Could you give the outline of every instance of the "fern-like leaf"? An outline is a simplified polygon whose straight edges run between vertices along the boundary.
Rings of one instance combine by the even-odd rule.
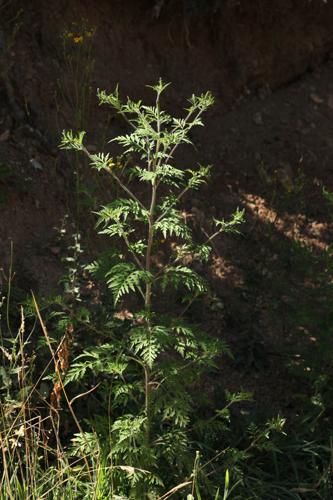
[[[169,285],[177,289],[181,286],[183,286],[192,292],[202,293],[207,290],[207,285],[203,278],[190,268],[184,266],[178,265],[180,266],[173,266],[166,269],[161,279],[161,287],[164,292]]]
[[[140,285],[143,283],[148,283],[152,278],[152,274],[146,271],[138,269],[133,263],[126,262],[114,265],[107,274],[107,283],[113,294],[115,304],[125,295],[131,292],[141,290]]]

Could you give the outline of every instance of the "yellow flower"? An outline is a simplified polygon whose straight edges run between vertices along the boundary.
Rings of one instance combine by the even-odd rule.
[[[112,168],[115,167],[115,164],[111,158],[109,161],[108,159],[107,166],[110,170],[114,169]]]
[[[83,43],[84,38],[83,38],[82,34],[81,36],[77,36],[73,38],[73,42],[76,44]]]

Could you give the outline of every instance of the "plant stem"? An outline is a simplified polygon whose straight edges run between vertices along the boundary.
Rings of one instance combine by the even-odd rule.
[[[145,268],[147,273],[151,272],[152,251],[154,238],[154,217],[157,195],[157,183],[155,178],[152,184],[151,193],[151,199],[148,218],[148,233]],[[150,435],[150,405],[151,385],[150,381],[151,375],[150,367],[146,363],[145,368],[145,408],[147,420],[146,433],[147,444],[149,447]],[[145,307],[148,335],[148,339],[149,345],[151,340],[151,317],[150,319],[152,300],[152,282],[148,282],[146,285],[145,302]],[[158,137],[156,143],[156,147],[154,157],[152,160],[151,165],[152,170],[155,171],[158,163],[158,155],[160,148],[160,137],[161,127],[159,109],[159,104],[160,94],[158,91],[156,99],[156,107],[158,111],[157,124],[157,131]],[[150,168],[150,163],[147,167]]]
[[[149,213],[149,219],[148,238],[146,254],[146,271],[150,272],[151,268],[151,264],[154,230],[154,211],[156,203],[156,196],[157,188],[155,180],[152,187],[151,203]],[[147,419],[146,433],[147,443],[149,445],[150,435],[150,394],[151,390],[150,379],[150,368],[146,363],[145,368],[145,408]],[[152,283],[148,282],[146,285],[145,298],[145,308],[148,333],[148,341],[150,344],[151,336],[151,321],[150,317],[152,298]]]
[[[6,312],[7,328],[12,338],[13,334],[11,329],[10,320],[10,310],[11,292],[13,276],[13,241],[11,241],[10,248],[10,262],[9,271],[8,282],[7,295],[6,308]]]

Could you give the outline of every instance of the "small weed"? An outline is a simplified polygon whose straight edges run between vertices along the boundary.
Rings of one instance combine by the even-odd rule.
[[[61,36],[62,46],[62,54],[59,56],[63,63],[63,72],[62,77],[57,80],[57,90],[55,98],[58,112],[58,122],[60,114],[66,110],[71,116],[71,120],[75,129],[81,129],[86,127],[89,122],[89,116],[91,104],[91,79],[94,66],[93,49],[93,45],[95,34],[95,28],[88,25],[87,20],[83,19],[77,23],[72,23],[70,27],[64,31]],[[86,190],[88,185],[84,183],[84,175],[86,167],[86,162],[78,155],[74,155],[73,173],[75,177],[75,192],[77,216],[80,214],[80,208],[86,201],[86,196],[91,197],[91,189]],[[66,114],[65,121],[68,119]],[[70,163],[73,164],[73,158]]]

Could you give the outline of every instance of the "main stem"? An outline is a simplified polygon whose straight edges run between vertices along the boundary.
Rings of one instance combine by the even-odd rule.
[[[151,192],[151,199],[148,220],[148,231],[146,257],[145,268],[148,274],[151,272],[153,240],[154,240],[154,217],[157,194],[157,184],[156,179],[153,180]],[[145,409],[147,421],[146,432],[147,445],[149,445],[150,439],[151,415],[150,407],[151,391],[151,370],[148,364],[145,364]],[[151,336],[151,331],[152,327],[151,320],[152,292],[152,283],[148,282],[146,285],[145,296],[145,307],[148,336],[148,341],[150,344]],[[160,93],[157,93],[156,106],[158,111],[157,126],[157,130],[158,138],[156,144],[155,156],[153,160],[148,162],[148,168],[154,170],[155,172],[158,160],[158,155],[160,148],[160,139],[159,141],[161,126],[159,116],[159,103]]]
[[[156,202],[157,187],[155,181],[152,186],[151,202],[150,206],[148,224],[148,238],[146,256],[146,262],[145,269],[149,274],[151,271],[151,262],[153,242],[154,232],[154,213]],[[149,443],[150,437],[150,400],[151,386],[150,384],[151,370],[147,363],[145,366],[145,408],[147,420],[146,433],[147,439],[147,443]],[[145,307],[148,336],[148,341],[150,344],[151,334],[151,327],[152,329],[150,314],[151,316],[152,296],[152,283],[148,282],[146,285],[145,296]]]

